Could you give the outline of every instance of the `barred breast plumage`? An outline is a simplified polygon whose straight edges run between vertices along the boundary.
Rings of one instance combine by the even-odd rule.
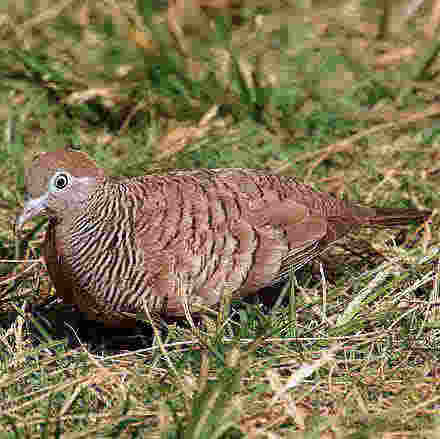
[[[26,172],[27,195],[23,211],[17,219],[18,228],[37,214],[45,213],[50,219],[42,253],[58,295],[75,304],[92,319],[99,320],[110,326],[131,325],[144,308],[174,315],[183,315],[185,303],[193,310],[197,304],[215,306],[226,292],[236,297],[248,295],[279,280],[288,273],[301,267],[354,227],[403,225],[413,220],[422,222],[431,212],[412,209],[389,209],[358,206],[335,198],[328,194],[315,191],[293,178],[273,175],[265,171],[242,169],[216,169],[178,170],[165,174],[118,180],[110,178],[83,152],[62,149],[40,155]]]

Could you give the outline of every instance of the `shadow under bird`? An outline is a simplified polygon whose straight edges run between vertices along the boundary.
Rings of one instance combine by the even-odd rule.
[[[44,153],[34,160],[25,175],[26,195],[23,211],[17,218],[17,229],[36,215],[44,214],[50,217],[42,252],[57,295],[69,303],[76,304],[89,318],[114,327],[134,325],[136,314],[146,309],[168,315],[184,315],[186,305],[189,310],[218,304],[225,293],[235,297],[244,297],[276,282],[306,264],[351,230],[360,227],[393,227],[426,220],[431,212],[414,209],[382,208],[362,206],[335,198],[329,194],[317,191],[291,177],[274,175],[267,171],[248,169],[213,169],[177,170],[163,174],[119,179],[108,177],[85,152],[60,149],[54,152]]]

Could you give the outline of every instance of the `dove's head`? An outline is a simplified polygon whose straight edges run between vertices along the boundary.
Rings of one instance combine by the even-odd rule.
[[[71,215],[80,208],[83,203],[93,194],[97,187],[105,178],[105,173],[102,169],[98,168],[96,164],[86,153],[74,150],[59,149],[55,151],[43,153],[34,159],[25,172],[25,197],[23,210],[16,220],[16,226],[19,230],[25,222],[36,216],[41,214],[58,219]]]

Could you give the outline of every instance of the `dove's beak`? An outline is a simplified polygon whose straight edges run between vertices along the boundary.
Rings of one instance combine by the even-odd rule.
[[[18,232],[22,228],[23,224],[32,218],[44,212],[47,207],[47,198],[48,200],[47,193],[38,198],[30,199],[25,200],[23,211],[17,216],[15,224],[15,228]]]

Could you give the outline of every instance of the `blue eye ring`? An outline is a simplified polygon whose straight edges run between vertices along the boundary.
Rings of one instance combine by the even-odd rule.
[[[69,184],[71,180],[71,175],[65,172],[61,171],[57,173],[56,173],[52,179],[50,186],[53,190],[58,191],[64,190]]]

